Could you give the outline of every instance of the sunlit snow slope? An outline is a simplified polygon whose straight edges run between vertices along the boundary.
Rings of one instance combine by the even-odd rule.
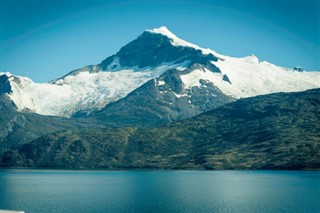
[[[195,86],[200,86],[200,79],[211,82],[226,94],[235,98],[242,98],[278,92],[288,92],[303,91],[309,89],[320,87],[320,72],[318,71],[301,72],[291,69],[277,66],[266,61],[260,62],[258,58],[254,55],[241,58],[237,58],[221,55],[210,49],[205,49],[181,39],[172,33],[165,27],[161,27],[149,31],[149,32],[161,34],[171,38],[172,42],[172,45],[181,46],[188,46],[200,50],[205,54],[212,54],[219,59],[217,62],[212,61],[211,63],[217,66],[221,72],[211,72],[206,69],[197,69],[190,73],[181,75],[181,78],[186,88],[191,88]]]
[[[116,54],[105,59],[101,64],[88,66],[74,71],[61,78],[49,83],[35,83],[26,77],[16,77],[9,73],[0,73],[0,75],[6,75],[10,84],[10,90],[5,92],[13,101],[19,110],[26,110],[45,115],[53,115],[69,117],[78,113],[89,114],[104,107],[108,104],[124,97],[150,80],[157,78],[168,70],[173,69],[179,70],[185,92],[194,87],[200,87],[202,81],[210,82],[224,94],[234,98],[242,98],[271,93],[300,91],[320,87],[320,72],[299,72],[292,69],[280,67],[267,62],[262,62],[254,55],[242,58],[235,58],[219,54],[209,49],[205,49],[180,39],[165,27],[161,27],[151,30],[147,30],[135,40],[125,46]],[[186,95],[180,94],[176,98],[184,97]],[[0,85],[0,90],[5,87]]]
[[[267,62],[261,62],[254,56],[250,56],[243,58],[235,58],[224,56],[223,59],[213,63],[221,70],[221,73],[216,73],[205,70],[201,70],[199,69],[185,75],[181,75],[182,80],[187,88],[190,88],[194,86],[200,86],[199,81],[201,79],[211,82],[227,95],[236,98],[242,98],[278,92],[288,92],[303,91],[309,89],[320,87],[320,72],[300,72],[290,69],[277,66]]]
[[[53,115],[69,117],[78,112],[89,113],[95,110],[99,110],[109,103],[124,97],[130,92],[152,79],[157,77],[170,68],[181,68],[184,64],[178,64],[174,65],[170,64],[165,64],[155,68],[142,70],[126,69],[115,72],[107,72],[107,71],[91,73],[87,71],[78,73],[77,75],[69,75],[52,83],[35,83],[28,78],[22,77],[16,77],[9,73],[0,73],[0,75],[8,75],[10,82],[12,91],[9,96],[20,110],[26,110],[38,113],[44,115]]]

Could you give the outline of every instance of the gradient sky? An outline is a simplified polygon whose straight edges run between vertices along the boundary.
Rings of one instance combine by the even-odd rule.
[[[64,75],[72,70],[91,64],[97,64],[107,57],[117,52],[120,48],[140,35],[144,30],[162,26],[166,26],[178,37],[205,48],[210,48],[221,54],[239,57],[255,54],[261,61],[268,61],[277,65],[288,67],[301,66],[308,70],[320,70],[320,0],[294,0],[290,1],[280,0],[259,1],[255,0],[199,1],[116,1],[30,0],[1,0],[1,71],[9,71],[16,75],[31,77],[35,82],[45,82]]]

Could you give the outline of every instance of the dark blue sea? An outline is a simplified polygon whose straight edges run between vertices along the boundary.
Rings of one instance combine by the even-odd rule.
[[[28,213],[75,213],[86,212],[99,213],[108,212],[112,213],[123,212],[148,212],[152,213],[163,212],[206,212],[210,213],[229,212],[253,212],[262,213],[285,212],[292,213],[297,212],[320,213],[320,172],[316,171],[157,171],[89,171],[57,170],[1,169],[0,174],[0,209],[22,210]]]

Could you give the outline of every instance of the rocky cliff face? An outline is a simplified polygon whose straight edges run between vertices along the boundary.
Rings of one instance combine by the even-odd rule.
[[[0,75],[0,94],[7,94],[12,93],[11,85],[10,83],[9,76],[5,75]]]

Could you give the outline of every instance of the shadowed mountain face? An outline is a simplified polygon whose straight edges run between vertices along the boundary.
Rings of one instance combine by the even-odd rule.
[[[52,167],[69,168],[150,168],[185,169],[189,168],[196,169],[320,169],[320,127],[319,123],[320,117],[320,89],[296,93],[281,93],[244,99],[226,105],[191,119],[161,127],[144,129],[134,128],[116,128],[94,129],[82,131],[64,131],[47,135],[2,155],[1,164],[5,166]]]
[[[9,77],[6,75],[1,75],[0,78],[0,94],[4,94],[8,93],[7,94],[12,92],[11,86],[10,84]]]
[[[157,34],[148,32],[145,32],[136,39],[120,49],[120,50],[116,55],[109,57],[100,63],[101,70],[117,70],[121,67],[133,67],[137,66],[138,68],[153,67],[160,65],[164,63],[172,62],[177,64],[182,62],[189,61],[191,65],[196,63],[208,66],[214,71],[219,72],[219,69],[209,62],[212,61],[216,61],[219,59],[212,54],[203,54],[201,50],[199,50],[186,46],[174,46],[169,40],[173,40],[161,34]],[[120,64],[113,63],[117,58]]]

